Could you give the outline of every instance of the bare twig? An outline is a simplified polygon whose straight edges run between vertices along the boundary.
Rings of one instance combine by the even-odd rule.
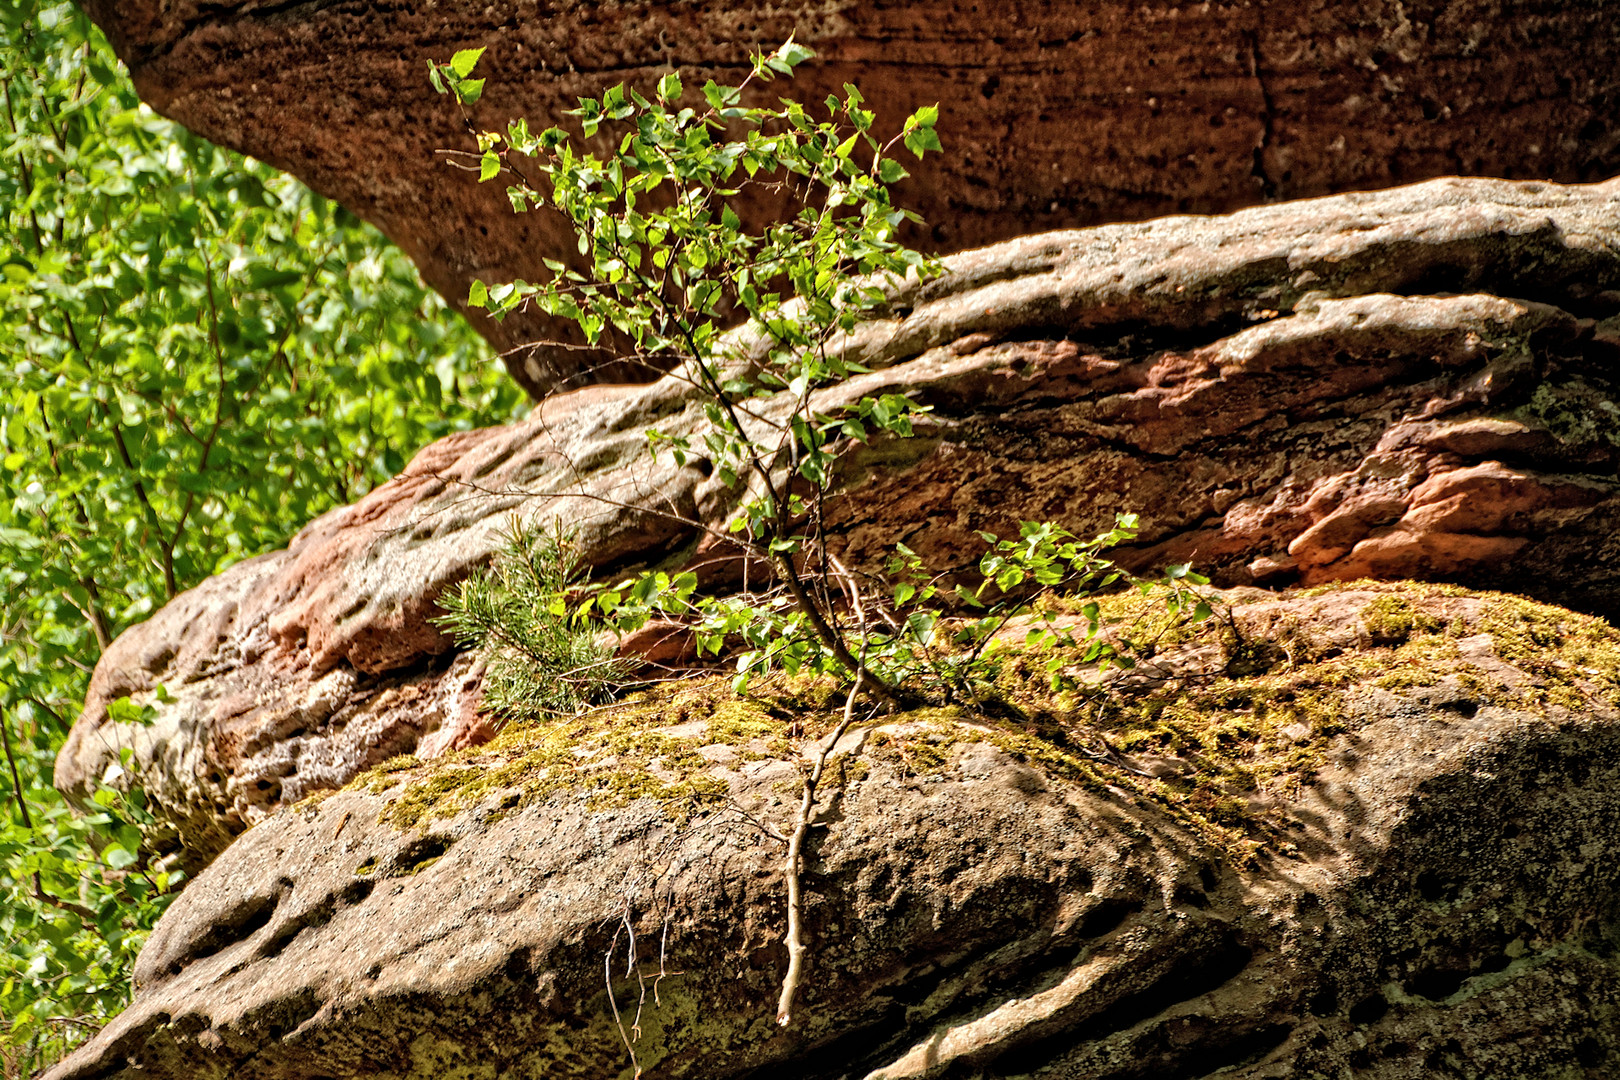
[[[639,985],[639,994],[635,1016],[630,1029],[635,1039],[639,1041],[641,1034],[640,1020],[645,1006],[649,988],[652,992],[654,1007],[661,1007],[658,988],[660,982],[668,976],[684,974],[680,972],[670,972],[667,968],[667,950],[669,922],[669,916],[666,915],[663,922],[659,958],[659,967],[657,973],[652,976],[650,981],[639,965],[634,968]]]
[[[784,1027],[791,1023],[793,1002],[802,978],[804,956],[806,949],[803,940],[801,870],[803,845],[814,820],[817,789],[828,759],[854,721],[854,707],[860,691],[864,668],[857,667],[855,680],[847,698],[842,720],[818,755],[810,774],[806,777],[801,805],[795,829],[790,839],[786,868],[788,899],[788,922],[785,941],[789,956],[789,967],[784,977],[776,1022]]]
[[[614,1020],[630,1058],[635,1077],[638,1078],[643,1074],[634,1049],[633,1042],[623,1023],[615,998],[612,982],[612,962],[619,935],[616,930],[614,937],[604,955],[604,976],[606,992]]]

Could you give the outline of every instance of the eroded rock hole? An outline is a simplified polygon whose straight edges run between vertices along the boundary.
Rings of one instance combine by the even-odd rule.
[[[1077,1028],[1045,1038],[997,1057],[988,1071],[994,1075],[1018,1075],[1036,1072],[1081,1042],[1098,1040],[1152,1018],[1181,1003],[1218,989],[1244,970],[1252,959],[1252,950],[1232,939],[1210,945],[1206,951],[1192,953],[1145,989],[1122,998]]]
[[[1404,988],[1408,994],[1429,999],[1433,1001],[1442,1001],[1456,993],[1468,976],[1468,971],[1462,970],[1435,969],[1420,974],[1407,981]]]
[[[1355,1025],[1367,1025],[1375,1023],[1389,1011],[1389,1003],[1381,991],[1363,999],[1349,1009],[1348,1019]]]
[[[1456,892],[1455,883],[1432,871],[1426,871],[1418,875],[1415,885],[1419,893],[1426,902],[1439,903],[1454,899]]]
[[[390,876],[410,875],[423,871],[441,859],[449,850],[454,841],[444,836],[425,836],[416,840],[403,849],[391,862]]]
[[[187,966],[219,952],[252,936],[270,923],[283,892],[279,890],[272,895],[257,895],[246,898],[227,908],[200,933],[196,935],[168,966],[167,970],[170,975],[176,975]]]
[[[352,906],[360,903],[367,899],[373,890],[375,883],[371,878],[360,878],[347,884],[338,894],[340,901],[347,906]]]
[[[1130,916],[1141,910],[1142,902],[1117,899],[1109,899],[1101,902],[1087,914],[1076,929],[1076,933],[1083,938],[1094,939],[1113,932]]]

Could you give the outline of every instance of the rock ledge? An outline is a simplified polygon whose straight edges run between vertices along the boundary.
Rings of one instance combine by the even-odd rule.
[[[1179,761],[1152,780],[1073,751],[1097,733],[1024,695],[1033,726],[938,711],[886,720],[846,762],[809,855],[807,916],[815,951],[799,1024],[781,1031],[770,1021],[782,968],[780,846],[758,822],[784,823],[797,789],[792,707],[813,736],[826,722],[813,697],[720,707],[694,686],[577,739],[579,775],[568,785],[529,789],[516,772],[476,792],[457,779],[402,819],[398,809],[448,775],[496,772],[536,745],[510,738],[444,763],[375,774],[342,793],[273,816],[244,835],[179,897],[142,954],[135,1004],[48,1080],[311,1080],[630,1075],[614,1012],[640,1021],[635,1050],[648,1077],[1009,1077],[1049,1072],[1071,1078],[1570,1077],[1610,1075],[1620,1059],[1620,633],[1601,621],[1517,599],[1436,587],[1357,585],[1276,600],[1249,593],[1233,612],[1246,641],[1274,644],[1248,673],[1167,693],[1156,713],[1116,709],[1101,727],[1140,765]],[[721,783],[675,791],[682,768]],[[657,790],[614,781],[638,770],[667,786]]]

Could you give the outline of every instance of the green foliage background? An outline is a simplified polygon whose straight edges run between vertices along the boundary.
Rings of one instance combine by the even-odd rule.
[[[9,0],[0,10],[0,581],[0,727],[6,735],[0,839],[0,1065],[6,1077],[28,1075],[95,1030],[127,998],[132,959],[181,876],[140,850],[141,800],[103,792],[98,815],[75,819],[49,785],[54,754],[81,704],[90,671],[109,640],[178,593],[236,561],[279,546],[301,525],[396,473],[416,448],[450,431],[510,419],[527,405],[478,337],[421,284],[409,262],[376,232],[283,174],[209,144],[144,108],[104,40],[75,7]]]

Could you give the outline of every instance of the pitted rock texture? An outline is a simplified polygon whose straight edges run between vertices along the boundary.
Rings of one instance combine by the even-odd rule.
[[[203,135],[283,167],[383,229],[454,304],[464,301],[471,280],[542,279],[542,258],[574,251],[573,235],[551,214],[511,215],[500,184],[479,186],[441,153],[472,146],[459,112],[430,89],[425,64],[467,46],[486,46],[487,93],[472,114],[477,126],[499,129],[520,114],[537,127],[560,121],[577,100],[623,80],[646,89],[673,65],[686,73],[688,86],[741,80],[750,48],[774,48],[794,32],[821,55],[788,88],[808,103],[855,81],[891,128],[916,107],[939,102],[945,153],[922,162],[898,196],[927,220],[911,241],[931,251],[954,251],[1039,231],[1180,213],[1224,212],[1255,203],[1401,184],[1450,173],[1591,182],[1620,172],[1620,5],[1613,0],[1442,0],[1181,2],[1054,4],[1038,0],[866,3],[847,0],[536,3],[525,0],[445,0],[429,5],[347,0],[287,4],[270,0],[85,0],[153,106]],[[580,353],[538,348],[510,355],[512,373],[536,396],[574,377],[643,378],[643,372],[580,374]],[[482,328],[502,350],[558,336],[558,327],[521,314]]]
[[[998,739],[1026,729],[966,712],[880,719],[823,794],[823,827],[813,830],[804,876],[811,957],[793,1026],[772,1022],[784,962],[782,844],[798,802],[796,758],[831,718],[814,717],[797,747],[729,743],[715,708],[692,719],[626,714],[606,725],[648,724],[673,762],[683,744],[703,756],[724,797],[683,818],[649,797],[610,807],[567,787],[535,800],[498,787],[417,829],[382,822],[417,789],[500,768],[522,752],[515,743],[435,769],[400,771],[260,823],[181,894],[140,956],[135,1003],[46,1080],[427,1080],[444,1076],[629,1077],[628,1039],[647,1078],[1123,1078],[1597,1080],[1620,1066],[1620,632],[1598,621],[1511,598],[1399,585],[1239,603],[1232,617],[1248,641],[1279,643],[1269,667],[1226,683],[1228,705],[1194,722],[1205,754],[1233,752],[1254,768],[1224,831],[1187,812],[1210,779],[1145,781],[1105,763],[1076,779]],[[1263,707],[1316,656],[1351,673],[1303,724],[1281,725]],[[575,774],[600,794],[615,763],[582,726]],[[928,732],[933,757],[878,753],[878,734],[910,726]],[[1298,743],[1322,756],[1298,781],[1257,780]],[[1085,719],[1055,722],[1086,746]],[[1063,741],[1048,717],[1045,746]]]
[[[938,569],[974,564],[985,548],[978,530],[1012,534],[1020,520],[1055,520],[1084,536],[1107,528],[1118,510],[1142,514],[1141,542],[1118,555],[1135,568],[1190,560],[1226,585],[1284,586],[1369,577],[1447,580],[1533,594],[1613,617],[1620,605],[1620,181],[1586,187],[1445,179],[1380,193],[1340,196],[1210,218],[1186,217],[1037,236],[953,257],[947,277],[897,289],[888,317],[859,327],[843,348],[876,371],[820,393],[825,410],[875,392],[906,392],[934,410],[914,439],[845,448],[848,491],[828,511],[833,542],[855,563],[880,564],[902,540]],[[587,564],[609,573],[638,565],[708,563],[723,555],[685,517],[722,532],[739,498],[714,474],[647,455],[646,430],[702,435],[703,413],[686,383],[673,377],[647,387],[595,387],[550,400],[522,424],[452,436],[424,450],[397,479],[311,524],[285,549],[226,571],[118,639],[97,668],[86,709],[57,762],[58,786],[83,795],[125,746],[135,746],[147,791],[195,864],[206,861],[248,823],[401,752],[473,744],[490,734],[477,712],[477,674],[430,621],[438,593],[496,550],[515,517],[570,526]],[[152,727],[112,724],[106,703],[126,694],[157,710]]]

